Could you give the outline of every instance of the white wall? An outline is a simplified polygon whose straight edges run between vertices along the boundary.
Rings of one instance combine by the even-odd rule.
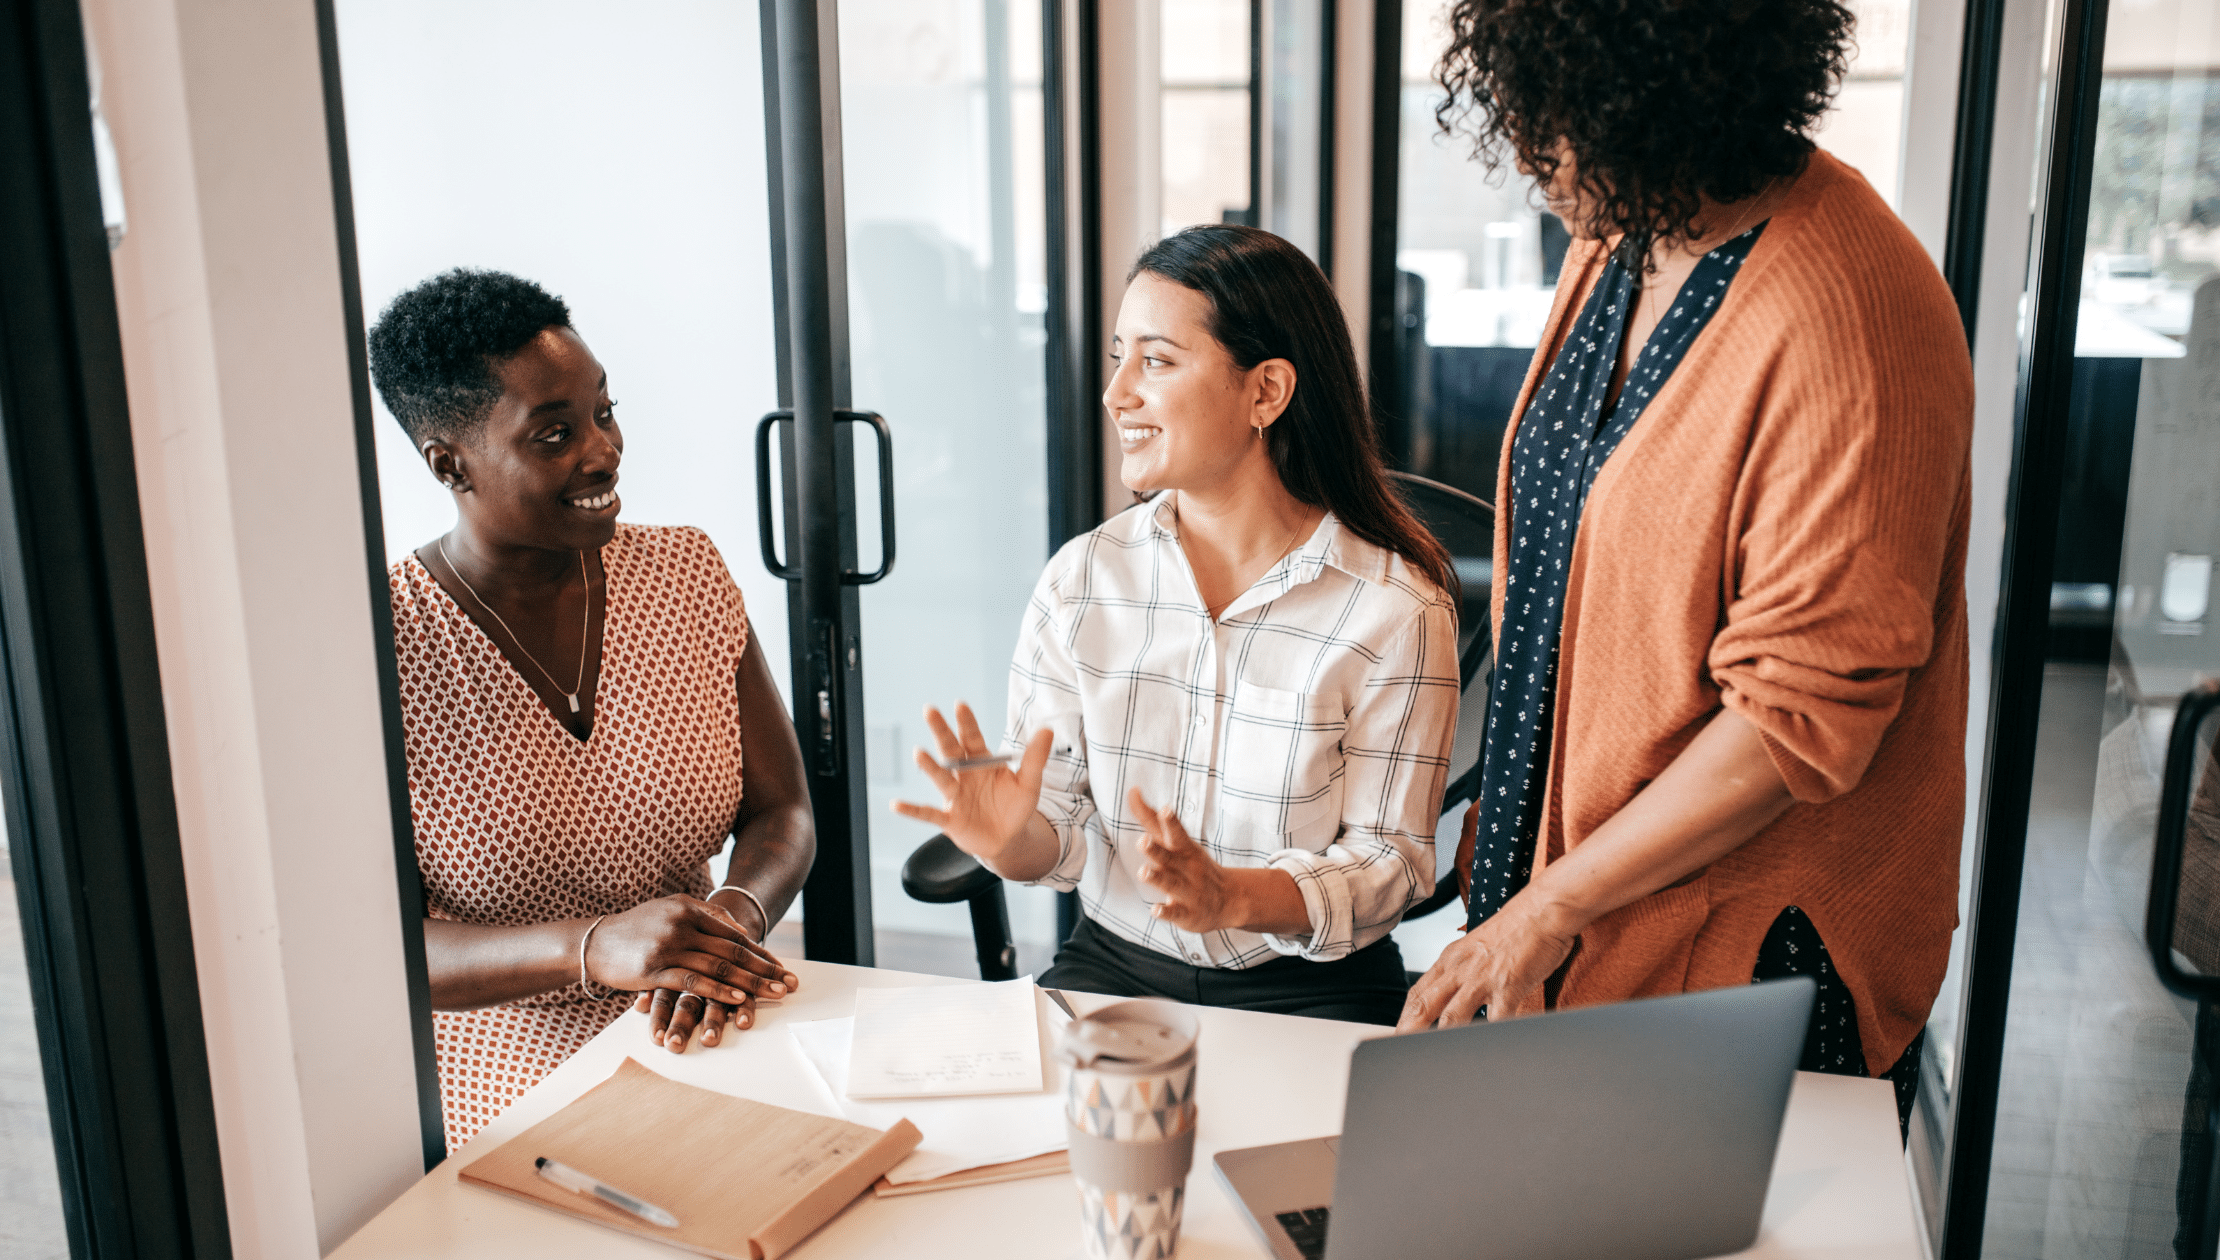
[[[155,625],[233,1251],[242,1260],[311,1255],[334,1245],[423,1172],[371,620],[353,420],[314,8],[303,0],[233,0],[219,5],[157,0],[86,0],[89,32],[99,51],[131,228],[114,260]]]
[[[1091,349],[1097,356],[1106,354],[1124,294],[1127,268],[1160,236],[1162,192],[1160,85],[1162,0],[1104,0],[1098,15],[1099,134],[1102,331],[1104,345]],[[1103,445],[1103,500],[1105,516],[1114,515],[1133,501],[1119,474],[1122,457],[1113,424],[1097,402]]]
[[[1955,154],[1957,96],[1965,19],[1965,0],[1916,0],[1911,9],[1911,26],[1906,58],[1899,177],[1895,204],[1899,214],[1940,267],[1947,236],[1950,177]]]
[[[567,0],[338,0],[337,9],[360,264],[367,319],[415,282],[457,265],[503,269],[532,279],[568,301],[578,330],[608,370],[627,444],[621,472],[626,521],[693,524],[709,531],[735,575],[783,692],[787,661],[785,591],[758,559],[751,438],[759,416],[777,406],[757,6],[746,3],[676,0],[640,7]],[[454,510],[380,403],[377,437],[388,555],[395,558],[448,530]]]
[[[1369,353],[1372,144],[1373,23],[1376,19],[1373,0],[1341,0],[1335,12],[1334,220],[1332,282],[1349,322],[1360,369],[1367,369]]]

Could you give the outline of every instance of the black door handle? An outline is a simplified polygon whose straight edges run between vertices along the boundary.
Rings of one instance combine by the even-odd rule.
[[[883,417],[874,412],[835,410],[834,422],[869,424],[877,442],[882,555],[878,568],[868,573],[843,569],[839,578],[842,585],[870,585],[890,575],[896,552],[895,500],[891,466],[893,459],[891,431]],[[792,409],[780,409],[766,414],[759,422],[755,437],[755,451],[759,544],[763,561],[770,574],[783,581],[799,580],[800,574],[779,560],[774,541],[771,478],[770,437],[777,424],[794,420]]]
[[[2146,919],[2146,942],[2160,981],[2180,996],[2209,1002],[2220,999],[2220,976],[2192,975],[2175,962],[2173,946],[2192,789],[2199,751],[2198,731],[2220,705],[2220,682],[2206,681],[2186,693],[2179,702],[2167,748],[2154,839],[2153,865]]]
[[[843,570],[840,581],[845,585],[867,585],[879,582],[890,574],[895,561],[896,547],[894,488],[892,476],[893,451],[890,428],[884,418],[876,412],[835,411],[835,422],[868,424],[874,432],[878,449],[877,467],[880,496],[881,555],[879,567],[867,574]]]

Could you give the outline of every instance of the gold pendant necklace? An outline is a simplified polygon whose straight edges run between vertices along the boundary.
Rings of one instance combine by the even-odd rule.
[[[525,646],[505,620],[468,582],[445,549],[443,539],[437,539],[435,546],[450,569],[475,601],[492,616],[522,653],[558,691],[562,691],[559,683]],[[581,712],[580,698],[590,639],[591,583],[583,550],[578,552],[585,594],[580,657],[577,680],[565,696],[572,714]]]

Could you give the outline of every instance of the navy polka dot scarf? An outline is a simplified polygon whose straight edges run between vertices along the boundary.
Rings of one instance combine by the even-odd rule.
[[[1763,229],[1762,223],[1704,255],[1635,360],[1616,405],[1606,406],[1613,372],[1639,292],[1632,269],[1613,257],[1519,423],[1512,452],[1508,557],[1497,659],[1491,685],[1468,927],[1488,919],[1527,883],[1533,867],[1550,755],[1562,603],[1577,525],[1596,476],[1708,323]]]

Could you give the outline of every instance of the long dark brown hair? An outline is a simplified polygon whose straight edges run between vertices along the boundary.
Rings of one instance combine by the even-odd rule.
[[[1179,231],[1145,250],[1128,275],[1128,283],[1143,271],[1206,296],[1212,308],[1206,327],[1244,372],[1271,358],[1291,362],[1297,382],[1284,414],[1264,431],[1267,448],[1285,488],[1302,503],[1328,509],[1355,535],[1399,555],[1453,598],[1458,587],[1450,558],[1442,544],[1417,520],[1389,484],[1345,318],[1326,277],[1298,248],[1272,233],[1247,226],[1206,224]]]

